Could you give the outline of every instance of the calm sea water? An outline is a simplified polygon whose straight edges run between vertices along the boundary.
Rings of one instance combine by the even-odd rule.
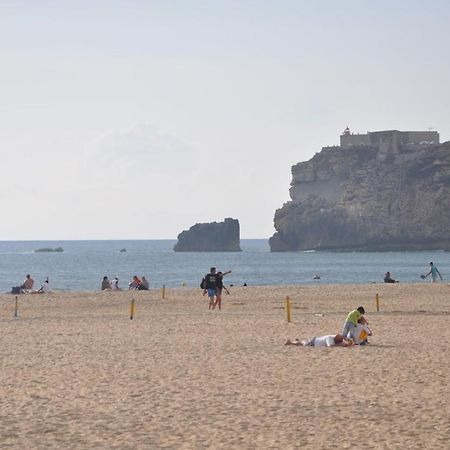
[[[433,261],[445,278],[450,279],[450,252],[435,251],[367,253],[349,252],[302,252],[270,253],[267,240],[241,240],[242,253],[174,253],[173,248],[176,240],[129,240],[121,241],[0,241],[0,292],[6,292],[24,280],[26,274],[30,273],[39,287],[47,275],[54,290],[98,290],[104,275],[111,277],[118,276],[122,287],[126,287],[133,274],[144,275],[150,279],[151,287],[158,288],[164,284],[168,287],[178,287],[184,284],[190,287],[197,287],[203,275],[208,272],[211,265],[221,270],[233,270],[226,278],[226,284],[242,285],[245,281],[248,285],[329,284],[382,282],[385,272],[390,271],[393,277],[403,282],[423,282],[419,275],[428,271],[428,262]],[[34,250],[45,247],[55,248],[60,246],[64,248],[64,253],[35,253]],[[320,282],[312,279],[317,273],[321,276]],[[119,251],[123,248],[127,249],[124,254]]]

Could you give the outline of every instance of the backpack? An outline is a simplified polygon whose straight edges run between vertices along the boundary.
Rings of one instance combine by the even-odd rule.
[[[14,286],[13,288],[12,286],[11,293],[14,294],[21,294],[22,291],[20,286]]]
[[[205,289],[206,285],[206,281],[204,276],[200,284],[200,288],[202,289]]]

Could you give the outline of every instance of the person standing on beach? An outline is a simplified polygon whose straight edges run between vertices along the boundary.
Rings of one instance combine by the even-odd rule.
[[[432,263],[434,262],[430,262],[430,271],[423,277],[425,278],[429,275],[431,274],[432,280],[433,283],[437,282],[437,278],[439,275],[441,281],[443,278],[436,266]]]
[[[216,298],[215,302],[213,306],[213,310],[217,305],[220,311],[221,309],[221,297],[222,291],[224,288],[223,281],[223,277],[232,272],[231,271],[230,269],[229,271],[223,272],[219,271],[217,274],[216,289]]]
[[[363,324],[367,322],[363,316],[365,312],[364,307],[360,306],[358,308],[352,311],[348,314],[342,331],[342,336],[347,337],[350,333],[350,337],[355,341],[355,336],[358,323],[361,320]]]
[[[206,274],[204,278],[204,290],[203,295],[207,294],[209,298],[209,308],[210,310],[214,309],[215,303],[215,299],[217,292],[218,281],[218,277],[216,273],[216,267],[210,267],[210,273]]]

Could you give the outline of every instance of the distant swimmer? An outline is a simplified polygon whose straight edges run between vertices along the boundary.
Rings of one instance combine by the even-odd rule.
[[[320,280],[321,278],[319,274],[317,274],[312,278],[315,280]]]

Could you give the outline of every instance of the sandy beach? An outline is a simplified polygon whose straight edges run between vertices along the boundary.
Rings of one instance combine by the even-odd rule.
[[[0,439],[2,449],[93,449],[106,448],[129,449],[241,449],[333,449],[337,448],[402,449],[448,449],[450,444],[450,407],[448,354],[450,347],[450,286],[446,284],[399,284],[304,286],[232,287],[229,295],[224,294],[222,311],[208,311],[208,303],[200,288],[168,289],[164,300],[159,289],[143,292],[69,292],[18,296],[18,317],[14,318],[15,295],[0,295],[1,356]],[[369,345],[349,348],[320,348],[284,346],[285,338],[303,338],[340,332],[347,313],[359,305],[366,307],[366,316],[374,333]],[[287,295],[292,301],[292,322],[287,324],[284,302]],[[135,316],[130,321],[130,300],[136,301]],[[374,296],[379,293],[380,311],[376,311]]]

